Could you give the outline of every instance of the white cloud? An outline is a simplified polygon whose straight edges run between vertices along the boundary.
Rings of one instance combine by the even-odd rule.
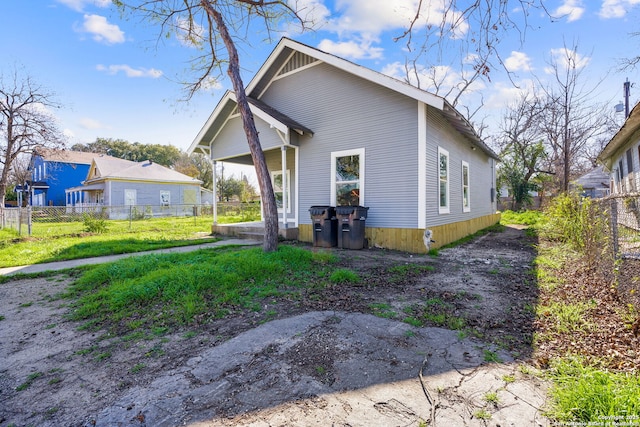
[[[305,26],[315,29],[322,27],[328,20],[331,15],[331,11],[325,6],[322,0],[288,0],[287,2],[289,6],[293,8],[301,18],[305,24]]]
[[[106,126],[99,121],[94,119],[84,117],[79,120],[79,124],[81,128],[90,130],[103,129],[107,129],[107,126]]]
[[[585,8],[582,5],[582,0],[564,0],[564,3],[556,9],[554,15],[558,15],[567,18],[567,22],[571,22],[579,20],[585,12]]]
[[[510,72],[523,71],[528,71],[532,70],[531,63],[531,59],[525,52],[512,51],[510,56],[504,60],[504,64],[505,68]]]
[[[562,47],[564,48],[551,49],[551,55],[553,63],[557,64],[562,69],[566,70],[571,68],[580,69],[586,67],[592,58],[581,55],[575,51]],[[548,74],[553,74],[554,72],[553,67],[546,67],[544,71]]]
[[[185,46],[192,47],[197,47],[201,45],[204,40],[205,31],[204,27],[189,19],[177,19],[175,24],[177,29],[176,36],[180,43]]]
[[[509,82],[499,82],[493,85],[485,100],[484,107],[488,109],[502,110],[519,99],[524,94],[533,93],[535,89],[535,82],[529,79],[525,79],[516,83],[517,85],[512,84]]]
[[[84,14],[84,21],[82,25],[81,31],[93,34],[93,39],[99,42],[110,44],[121,43],[125,41],[124,33],[117,25],[108,23],[107,19],[103,16],[91,14]]]
[[[106,72],[111,75],[114,75],[122,71],[127,77],[139,78],[137,77],[159,78],[163,75],[162,71],[152,68],[151,69],[141,68],[135,69],[125,64],[113,65],[105,66],[101,64],[96,66],[96,70]]]
[[[619,18],[624,17],[628,13],[630,9],[639,4],[640,4],[640,0],[603,0],[601,8],[599,12],[599,16],[605,19],[615,18]]]
[[[364,41],[358,42],[354,41],[340,42],[335,42],[328,39],[324,39],[319,43],[318,48],[323,51],[348,59],[378,59],[383,57],[383,49],[378,47],[372,47],[370,41]]]
[[[79,12],[83,11],[86,5],[92,5],[96,6],[100,8],[106,8],[112,4],[111,0],[56,0],[60,3],[70,8]]]
[[[407,78],[407,70],[404,64],[399,62],[394,62],[383,67],[382,73],[395,78],[406,82],[408,78],[409,84],[438,95],[443,96],[449,94],[457,95],[462,88],[466,79],[473,77],[468,73],[461,73],[448,66],[441,65],[427,68],[418,66],[416,69],[409,69]],[[477,80],[464,90],[466,94],[470,95],[485,88],[484,82]]]
[[[450,25],[455,22],[456,26],[453,36],[457,38],[465,34],[468,30],[468,23],[460,18],[460,12],[449,10],[449,0],[434,0],[427,2],[416,0],[335,0],[335,18],[330,20],[324,29],[336,32],[340,35],[358,33],[364,38],[375,38],[384,31],[407,29],[416,16],[420,3],[423,3],[421,11],[414,28],[421,29],[427,26],[439,27],[444,21]]]
[[[221,84],[219,80],[213,77],[206,77],[202,82],[200,87],[205,91],[212,91],[219,90],[223,89],[223,85]]]

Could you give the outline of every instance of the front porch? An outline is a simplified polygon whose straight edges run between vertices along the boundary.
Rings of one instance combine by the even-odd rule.
[[[256,221],[252,222],[248,222],[227,224],[212,224],[212,233],[225,236],[230,236],[261,241],[264,239],[264,222],[260,221]],[[288,228],[283,228],[282,224],[279,225],[278,235],[285,240],[298,240],[298,228],[289,226]]]

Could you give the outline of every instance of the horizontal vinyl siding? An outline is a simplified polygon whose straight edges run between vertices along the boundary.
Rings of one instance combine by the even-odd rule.
[[[196,190],[196,197],[200,200],[200,193],[198,185],[151,183],[146,183],[119,181],[111,181],[111,195],[110,206],[120,206],[124,205],[124,189],[132,189],[136,190],[136,206],[143,206],[147,205],[152,206],[157,206],[161,204],[160,195],[161,191],[170,191],[170,204],[175,205],[183,204],[184,196],[184,189],[189,189]]]
[[[366,226],[375,227],[417,227],[417,118],[417,101],[321,63],[275,81],[261,99],[265,102],[313,131],[314,137],[300,137],[300,223],[309,224],[311,219],[305,213],[311,205],[329,205],[331,197],[331,152],[365,148],[365,205],[370,208]]]
[[[472,150],[472,145],[470,141],[456,131],[435,108],[427,107],[427,135],[426,202],[427,227],[472,219],[495,213],[495,206],[491,201],[491,192],[493,177],[491,160],[478,149]],[[438,196],[439,192],[438,183],[439,176],[438,165],[438,147],[442,147],[449,152],[449,203],[450,213],[441,215],[438,211]],[[462,161],[468,162],[470,171],[470,212],[463,212],[462,199]]]

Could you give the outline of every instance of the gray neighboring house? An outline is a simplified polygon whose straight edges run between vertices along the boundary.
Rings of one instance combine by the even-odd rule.
[[[128,218],[130,209],[136,208],[138,212],[156,215],[176,215],[175,206],[183,206],[186,213],[193,212],[192,207],[201,203],[200,181],[150,161],[136,162],[108,156],[94,157],[83,185],[67,189],[67,207],[85,208],[110,207],[109,214],[110,219]]]
[[[432,230],[437,247],[498,222],[495,184],[497,155],[481,140],[468,121],[444,99],[367,68],[284,37],[246,88],[279,205],[280,233],[286,237],[312,242],[313,228],[309,210],[311,206],[359,205],[369,207],[365,233],[370,246],[424,253],[423,233],[427,229]],[[233,92],[226,92],[187,151],[208,154],[212,160],[251,165],[252,161]],[[233,234],[228,227],[214,224],[213,232]]]
[[[580,187],[582,191],[582,195],[585,197],[596,198],[602,198],[608,196],[610,193],[611,182],[610,184],[610,175],[604,171],[604,166],[598,166],[580,177],[571,183],[571,187]]]

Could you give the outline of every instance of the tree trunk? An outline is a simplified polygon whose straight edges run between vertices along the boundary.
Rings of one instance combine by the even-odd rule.
[[[264,236],[263,251],[268,252],[277,250],[278,240],[278,215],[276,202],[269,171],[266,164],[266,160],[260,144],[258,133],[255,125],[254,118],[249,106],[240,73],[238,54],[233,41],[224,22],[222,15],[214,8],[209,0],[202,0],[202,5],[214,21],[227,50],[229,57],[229,64],[227,72],[231,79],[248,144],[254,164],[261,193],[262,206],[264,215]]]

